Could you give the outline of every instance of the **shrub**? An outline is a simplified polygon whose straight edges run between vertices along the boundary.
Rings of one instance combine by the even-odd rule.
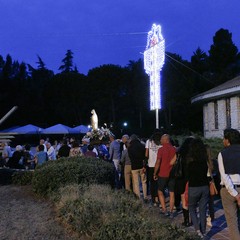
[[[218,153],[222,150],[224,146],[223,145],[223,140],[219,138],[211,138],[209,139],[204,139],[204,142],[210,146],[211,150],[211,152],[212,158],[216,159],[218,155]]]
[[[94,184],[89,186],[83,185],[74,185],[61,188],[58,193],[60,196],[57,204],[57,211],[60,218],[65,224],[80,235],[87,235],[91,237],[91,239],[145,239],[178,239],[182,240],[189,239],[194,239],[191,235],[173,225],[170,224],[169,220],[161,218],[160,219],[158,214],[152,210],[143,206],[142,202],[131,193],[124,191],[117,191],[112,189],[108,186]]]
[[[90,184],[93,183],[106,184],[110,184],[112,187],[114,183],[114,168],[112,164],[96,158],[74,157],[72,158],[64,158],[54,161],[50,161],[36,168],[33,177],[32,181],[33,191],[42,196],[46,196],[53,191],[57,190],[62,186],[77,183],[77,184],[82,183]]]
[[[12,176],[12,182],[13,184],[22,185],[30,185],[32,181],[33,173],[33,171],[15,171]]]

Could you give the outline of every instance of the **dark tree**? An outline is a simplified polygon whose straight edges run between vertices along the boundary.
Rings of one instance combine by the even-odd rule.
[[[191,62],[193,69],[199,73],[199,74],[203,74],[205,72],[209,70],[208,57],[206,53],[198,47],[194,53],[193,51],[193,56],[191,58]]]
[[[5,62],[2,56],[0,54],[0,71],[1,73],[4,66]]]
[[[96,108],[97,112],[101,112],[103,121],[110,123],[118,124],[120,118],[119,114],[121,113],[120,109],[122,108],[122,99],[124,99],[126,95],[127,70],[119,66],[110,64],[108,65],[104,65],[90,70],[88,74],[90,91],[88,98],[92,105],[91,108]]]
[[[209,62],[209,58],[205,52],[198,47],[194,53],[193,51],[193,55],[191,58],[191,67],[193,71],[189,74],[192,74],[192,79],[193,77],[194,83],[193,94],[197,94],[205,91],[213,87],[214,87],[214,83],[211,77]]]
[[[71,72],[77,69],[73,67],[73,52],[71,50],[67,50],[67,52],[64,59],[62,60],[63,66],[62,64],[59,68],[59,71],[60,69],[62,73],[66,73]]]
[[[91,88],[87,84],[87,80],[85,75],[74,72],[68,73],[62,73],[55,75],[51,81],[48,84],[43,94],[44,99],[47,99],[47,103],[45,106],[45,111],[49,114],[46,117],[48,124],[52,124],[61,123],[66,124],[70,126],[82,124],[89,124],[89,117],[86,113],[91,113],[88,109],[90,102],[89,100],[92,96],[92,92]]]
[[[4,65],[2,71],[3,80],[5,81],[9,80],[12,76],[12,57],[8,54],[6,58],[5,64]]]
[[[20,82],[22,82],[26,80],[28,76],[27,67],[25,63],[23,61],[19,66],[19,71],[17,77],[19,78]]]
[[[46,70],[46,66],[44,62],[43,61],[40,56],[37,55],[38,59],[38,63],[37,61],[38,67],[37,68],[41,70]]]
[[[233,78],[239,70],[239,66],[237,66],[237,61],[239,61],[239,56],[237,47],[235,45],[232,40],[232,35],[229,31],[224,29],[219,29],[221,30],[218,30],[213,38],[213,43],[210,48],[209,53],[210,68],[213,74],[214,74],[214,78],[216,85],[217,85]]]
[[[149,109],[150,109],[149,94],[149,78],[144,69],[144,64],[142,59],[137,60],[139,61],[130,61],[128,65],[129,75],[128,87],[129,97],[128,102],[126,106],[129,106],[131,110],[130,115],[133,117],[132,122],[136,123],[135,124],[131,124],[137,129],[138,128],[142,133],[143,131],[143,125],[146,131],[144,132],[152,132],[152,129],[154,129],[155,123],[151,118],[148,117],[152,115]]]

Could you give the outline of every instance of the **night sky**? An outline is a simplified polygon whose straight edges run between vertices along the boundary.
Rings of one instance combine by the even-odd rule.
[[[147,34],[153,23],[160,24],[162,28],[162,32],[166,42],[166,51],[179,54],[185,59],[189,60],[193,53],[198,47],[207,52],[210,48],[214,34],[221,28],[228,29],[233,35],[233,41],[240,51],[240,0],[136,0],[22,0],[0,0],[0,14],[1,18],[0,25],[0,54],[5,58],[8,53],[14,60],[23,61],[37,67],[37,54],[41,57],[47,67],[56,73],[67,50],[71,49],[74,54],[74,61],[80,73],[86,74],[92,68],[105,64],[117,64],[125,67],[131,60],[137,60],[142,57],[142,53],[145,49],[147,38]]]

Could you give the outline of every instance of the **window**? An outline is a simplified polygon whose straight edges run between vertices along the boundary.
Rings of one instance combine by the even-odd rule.
[[[226,126],[227,128],[231,128],[231,103],[230,98],[227,98],[226,101]]]

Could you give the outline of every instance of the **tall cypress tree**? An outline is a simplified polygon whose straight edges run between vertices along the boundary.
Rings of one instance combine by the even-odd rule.
[[[61,69],[61,73],[67,73],[72,72],[76,69],[73,66],[73,52],[71,50],[67,50],[67,54],[66,52],[65,57],[62,61],[63,65],[62,64],[59,68],[60,71]]]

